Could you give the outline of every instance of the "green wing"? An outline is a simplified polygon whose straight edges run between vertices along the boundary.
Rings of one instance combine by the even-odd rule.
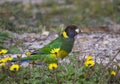
[[[44,47],[38,50],[41,52],[44,53],[50,53],[51,49],[57,48],[61,48],[62,44],[62,36],[60,36],[48,44]]]
[[[62,36],[60,36],[47,45],[39,50],[40,52],[45,53],[50,53],[51,50],[55,48],[60,48],[60,50],[63,50],[67,52],[67,53],[71,52],[74,42],[74,38],[65,38]]]

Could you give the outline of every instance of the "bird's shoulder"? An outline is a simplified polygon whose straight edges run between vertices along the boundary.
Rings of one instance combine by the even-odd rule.
[[[39,49],[39,52],[48,53],[50,53],[51,50],[55,48],[60,48],[62,46],[63,40],[62,36],[57,37],[55,40],[54,40],[49,43],[42,48]]]

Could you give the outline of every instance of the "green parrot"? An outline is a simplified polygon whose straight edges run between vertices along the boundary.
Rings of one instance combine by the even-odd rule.
[[[42,48],[38,49],[37,52],[33,52],[31,55],[31,56],[26,57],[22,58],[21,59],[22,62],[26,61],[37,60],[49,63],[56,63],[58,58],[64,59],[62,58],[66,57],[71,51],[75,40],[74,36],[75,37],[80,31],[77,26],[73,25],[68,25],[70,26],[67,26],[63,32],[62,31],[61,35],[51,42]],[[12,60],[13,62],[18,61],[18,58],[15,58]]]

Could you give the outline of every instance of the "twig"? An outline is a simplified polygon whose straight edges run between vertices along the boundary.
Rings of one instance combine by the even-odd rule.
[[[117,56],[120,52],[120,49],[114,56],[111,60],[104,68],[104,69],[108,68],[106,67],[109,66]]]
[[[107,69],[109,65],[113,63],[114,60],[120,52],[120,50],[118,50],[118,51],[110,61],[108,64],[107,63],[105,67],[103,67],[103,70],[101,74],[100,79],[101,81],[103,74],[104,74],[106,69]],[[102,82],[98,83],[101,84],[101,83]]]

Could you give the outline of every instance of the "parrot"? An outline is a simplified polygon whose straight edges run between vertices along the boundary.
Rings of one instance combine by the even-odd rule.
[[[57,62],[59,58],[62,59],[66,57],[72,50],[74,44],[75,38],[76,35],[80,33],[80,32],[79,28],[75,25],[70,25],[66,27],[64,31],[59,35],[61,36],[59,36],[54,40],[49,43],[43,47],[39,49],[35,52],[31,53],[31,55],[26,57],[21,58],[20,60],[24,62],[25,61],[33,61],[37,60],[48,63],[57,63]],[[14,62],[18,61],[18,58],[15,58],[11,61]]]

